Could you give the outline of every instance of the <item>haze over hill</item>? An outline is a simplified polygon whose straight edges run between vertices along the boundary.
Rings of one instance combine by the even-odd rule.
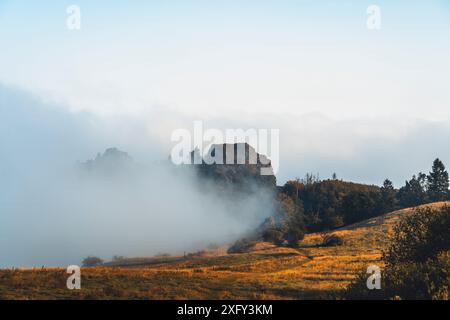
[[[3,163],[23,170],[31,163],[53,161],[53,165],[63,165],[77,161],[84,161],[100,151],[112,146],[128,152],[141,162],[147,163],[164,160],[173,148],[170,137],[173,130],[181,128],[192,130],[194,120],[204,120],[205,127],[221,130],[232,128],[280,128],[280,167],[277,178],[279,185],[294,177],[302,177],[309,172],[319,172],[322,178],[330,178],[335,171],[342,180],[378,185],[389,176],[396,186],[402,185],[412,172],[427,170],[430,160],[439,156],[445,163],[450,163],[450,151],[446,147],[450,138],[450,126],[445,119],[438,121],[424,120],[402,116],[400,120],[394,117],[337,119],[318,113],[309,113],[301,115],[280,114],[275,115],[263,113],[247,114],[242,110],[241,116],[233,118],[225,117],[204,118],[201,114],[192,115],[170,106],[151,106],[138,115],[128,114],[101,116],[88,112],[70,112],[64,103],[36,95],[18,88],[0,84],[0,112],[2,123],[0,127]],[[6,175],[10,170],[0,168]],[[408,161],[403,157],[408,154]]]
[[[257,198],[252,197],[241,203],[234,201],[230,204],[222,197],[192,188],[192,176],[183,174],[175,180],[172,172],[160,165],[170,152],[167,143],[172,123],[165,128],[163,119],[172,119],[175,123],[190,126],[192,118],[163,113],[157,122],[147,114],[141,117],[100,118],[88,113],[73,113],[49,104],[25,92],[0,85],[0,140],[1,150],[0,173],[0,254],[6,258],[0,262],[4,266],[22,265],[20,266],[78,263],[82,257],[92,254],[107,258],[113,255],[149,255],[163,251],[182,251],[205,245],[205,242],[234,239],[258,225],[269,213],[271,206]],[[306,135],[291,130],[294,126],[284,128],[287,139],[280,139],[281,143],[287,143],[281,149],[281,171],[294,172],[289,179],[310,171],[321,171],[323,163],[333,159],[326,167],[330,174],[335,170],[341,179],[342,162],[354,172],[366,172],[356,180],[361,181],[378,170],[380,182],[389,174],[377,159],[389,153],[389,171],[403,172],[402,179],[406,179],[419,168],[425,171],[429,166],[431,147],[447,152],[448,126],[425,126],[416,132],[425,148],[411,148],[408,142],[403,147],[419,156],[410,155],[404,162],[405,149],[378,149],[385,143],[357,143],[350,154],[359,154],[351,161],[335,149],[326,150],[331,142],[337,146],[333,129],[328,128],[319,135],[320,126],[313,121],[312,125],[304,128]],[[81,180],[75,172],[75,161],[83,162],[110,146],[130,152],[138,164],[138,178],[126,181],[111,175]],[[298,152],[291,145],[305,146],[305,138],[313,136],[320,141],[314,147],[297,159]],[[286,123],[271,116],[272,122],[255,117],[250,121],[258,126],[270,127]],[[238,122],[225,122],[216,120],[209,123],[219,127]],[[321,143],[323,136],[333,137],[332,141]],[[217,175],[227,167],[217,167]],[[273,186],[275,177],[269,177],[268,181]],[[407,137],[408,141],[416,138],[414,134]],[[346,137],[354,132],[344,130]],[[426,164],[417,166],[426,157]],[[406,173],[408,166],[416,166]],[[361,141],[374,141],[372,137]],[[283,179],[278,179],[278,184],[283,184]],[[394,145],[403,145],[403,140]],[[342,133],[339,125],[336,130]]]
[[[126,153],[111,147],[93,159],[62,170],[56,167],[45,167],[31,184],[29,180],[16,181],[20,189],[10,191],[10,197],[1,203],[4,232],[0,234],[1,267],[14,266],[58,265],[79,264],[83,257],[93,253],[107,259],[115,255],[146,256],[164,252],[177,253],[202,248],[209,243],[223,243],[232,241],[258,226],[263,219],[271,215],[272,196],[256,184],[252,183],[253,191],[241,194],[237,197],[227,196],[216,188],[217,182],[199,178],[196,172],[177,168],[169,162],[149,165],[139,164]],[[12,218],[22,217],[20,221]]]
[[[111,264],[122,268],[96,267],[83,269],[83,290],[67,290],[64,285],[67,276],[65,269],[31,270],[16,272],[0,270],[0,276],[3,280],[0,284],[0,298],[29,299],[49,299],[53,298],[86,299],[229,299],[336,299],[336,293],[348,286],[358,273],[369,265],[382,266],[381,250],[385,248],[393,227],[402,217],[410,216],[414,210],[410,208],[390,213],[339,229],[334,232],[345,240],[343,246],[329,247],[322,246],[323,236],[319,233],[308,234],[297,249],[275,246],[268,243],[259,243],[247,253],[237,254],[227,254],[222,250],[208,250],[192,256],[128,259],[117,261]],[[447,204],[440,202],[425,207],[440,208]],[[15,290],[7,290],[13,284],[17,286]]]

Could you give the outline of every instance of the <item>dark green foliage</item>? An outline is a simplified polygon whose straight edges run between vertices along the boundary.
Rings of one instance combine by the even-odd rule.
[[[298,227],[293,227],[289,228],[284,237],[287,242],[288,245],[292,247],[296,247],[299,245],[299,241],[300,241],[304,238],[305,232],[304,228],[302,227],[296,226]]]
[[[281,245],[284,241],[283,233],[279,230],[272,228],[268,229],[263,232],[263,240],[269,242],[270,242],[276,245]]]
[[[394,234],[392,238],[391,243],[384,255],[385,262],[389,265],[396,265],[402,263],[423,262],[436,257],[439,253],[450,249],[450,207],[445,206],[438,211],[431,208],[420,208],[412,215],[404,217],[394,228]]]
[[[411,180],[406,182],[405,186],[400,189],[398,193],[398,200],[401,207],[411,207],[430,202],[450,200],[449,185],[449,175],[445,168],[444,164],[437,158],[433,163],[432,170],[428,176],[420,172],[417,177],[414,175]]]
[[[351,192],[351,193],[344,197],[342,205],[342,211],[344,214],[344,220],[346,224],[349,224],[364,220],[384,213],[380,207],[381,199],[381,193],[378,191],[371,191],[367,192],[359,191]]]
[[[343,207],[344,199],[350,194],[354,192],[369,193],[372,197],[379,191],[379,187],[359,184],[335,180],[329,180],[319,181],[310,174],[303,182],[298,179],[293,181],[289,181],[282,187],[282,192],[293,198],[296,203],[301,203],[304,208],[305,221],[308,231],[313,232],[336,228],[344,225],[346,212]],[[361,212],[364,211],[364,208],[359,208],[355,211]]]
[[[98,266],[102,265],[104,261],[101,258],[93,256],[89,256],[83,260],[82,263],[83,266],[88,267]]]
[[[297,246],[299,241],[303,239],[306,231],[302,206],[296,204],[292,198],[282,193],[280,193],[277,198],[275,208],[275,212],[274,216],[268,219],[261,225],[260,230],[263,240],[271,242],[277,245],[280,245],[286,243],[290,246]]]
[[[335,246],[340,246],[344,244],[344,242],[343,238],[338,236],[334,234],[329,234],[331,235],[325,235],[323,239],[322,246],[330,247]]]
[[[227,251],[227,253],[231,254],[232,253],[244,253],[248,252],[253,248],[256,243],[255,241],[251,241],[244,238],[244,239],[237,240]]]
[[[443,201],[449,199],[449,175],[445,168],[444,164],[438,159],[436,159],[433,164],[432,169],[427,178],[428,180],[428,192],[430,200],[434,202],[437,201]]]
[[[427,203],[429,201],[427,192],[426,188],[427,178],[425,174],[419,173],[417,177],[414,175],[410,181],[406,181],[405,187],[400,188],[397,196],[399,203],[400,207],[406,208],[407,207],[412,207],[417,206],[421,204]]]
[[[435,159],[432,170],[428,176],[422,173],[415,176],[397,191],[389,179],[385,180],[382,187],[373,186],[340,181],[334,175],[332,180],[320,181],[317,175],[308,174],[305,179],[298,179],[289,181],[279,190],[293,199],[296,205],[303,207],[305,224],[308,232],[317,232],[334,229],[345,225],[357,222],[402,208],[413,207],[433,201],[440,201],[450,199],[449,189],[449,177],[441,160]]]
[[[283,235],[283,239],[287,241],[290,246],[296,246],[298,242],[303,239],[306,231],[305,222],[304,224],[303,208],[297,204],[289,197],[283,194],[279,194],[277,201],[278,201],[276,218],[277,228],[281,231]]]
[[[396,209],[397,205],[397,192],[394,187],[392,182],[388,179],[386,179],[383,184],[383,185],[380,189],[381,196],[381,200],[379,206],[379,212],[386,213],[386,212],[390,212]]]
[[[386,269],[385,274],[385,293],[386,297],[397,297],[403,299],[424,299],[429,300],[434,299],[449,300],[450,276],[450,254],[447,252],[438,255],[437,257],[428,260],[423,263],[407,263],[396,265]]]
[[[450,297],[450,252],[448,251],[439,255],[436,259],[428,260],[424,263],[406,263],[393,266],[387,268],[382,271],[380,290],[369,290],[366,283],[369,276],[364,269],[348,287],[344,293],[344,298],[361,300],[374,299],[378,300],[387,299],[418,300],[448,300]]]
[[[394,229],[394,233],[389,246],[383,257],[386,266],[382,273],[381,290],[368,290],[366,284],[368,274],[362,272],[352,284],[346,290],[345,297],[349,299],[436,299],[449,300],[450,294],[450,206],[435,210],[431,209],[417,209],[413,215],[404,217]]]

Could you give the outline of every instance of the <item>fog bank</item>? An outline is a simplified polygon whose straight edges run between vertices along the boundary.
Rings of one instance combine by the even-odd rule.
[[[201,188],[197,177],[189,170],[177,169],[167,161],[168,154],[159,153],[160,148],[156,143],[153,150],[151,136],[142,135],[140,149],[136,141],[128,146],[134,150],[143,150],[147,147],[147,155],[144,160],[134,159],[102,171],[86,169],[82,162],[93,157],[121,134],[121,129],[113,122],[100,121],[91,115],[67,113],[54,106],[49,106],[19,91],[3,88],[0,97],[1,135],[0,190],[0,267],[61,266],[80,263],[83,257],[95,255],[107,260],[114,255],[130,256],[148,256],[163,252],[176,254],[204,248],[211,243],[224,243],[232,241],[255,227],[271,213],[271,197],[249,195],[239,199],[227,199],[214,192],[214,187]],[[126,150],[128,137],[117,138],[121,148]]]

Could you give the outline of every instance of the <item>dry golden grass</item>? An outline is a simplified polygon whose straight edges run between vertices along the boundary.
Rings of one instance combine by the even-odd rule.
[[[82,268],[82,289],[71,291],[66,288],[67,275],[63,269],[0,270],[0,299],[7,299],[306,299],[332,298],[334,293],[345,288],[353,278],[356,273],[372,264],[382,266],[381,251],[386,244],[393,226],[401,216],[411,213],[412,209],[405,209],[339,229],[332,232],[344,238],[344,245],[337,247],[321,247],[322,234],[308,234],[297,249],[276,247],[268,243],[258,243],[250,253],[227,255],[222,248],[187,257],[134,258],[128,259],[119,266]],[[430,205],[434,207],[443,206],[443,202]]]

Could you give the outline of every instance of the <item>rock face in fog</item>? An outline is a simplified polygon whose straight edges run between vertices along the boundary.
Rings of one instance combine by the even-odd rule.
[[[212,145],[206,156],[202,159],[202,163],[195,166],[198,171],[200,177],[208,179],[221,188],[231,189],[236,192],[249,192],[263,189],[276,190],[276,179],[273,173],[270,161],[267,157],[256,152],[254,148],[246,143],[236,143],[234,144],[220,144]],[[194,149],[192,153],[192,160],[199,156]]]
[[[212,145],[206,155],[202,158],[196,149],[191,154],[192,165],[187,165],[179,167],[182,171],[190,169],[194,170],[197,174],[197,184],[222,191],[230,191],[233,197],[240,193],[246,194],[256,192],[261,193],[261,190],[275,191],[276,187],[276,179],[273,173],[270,161],[267,157],[256,152],[254,148],[246,143],[238,143],[234,144],[218,144]],[[80,165],[84,173],[90,176],[103,176],[110,177],[121,176],[138,173],[140,168],[128,154],[115,148],[109,148],[102,154],[98,154],[95,159],[86,161]]]
[[[86,174],[87,173],[91,175],[104,175],[108,176],[119,175],[130,173],[134,169],[136,165],[134,162],[132,157],[128,155],[128,153],[121,151],[116,148],[107,148],[103,154],[98,153],[95,159],[86,161],[86,162],[79,164]]]

